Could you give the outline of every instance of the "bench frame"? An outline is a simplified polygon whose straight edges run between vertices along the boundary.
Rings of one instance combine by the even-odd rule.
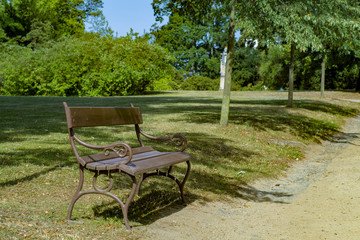
[[[65,110],[69,137],[71,146],[78,161],[80,178],[79,183],[68,210],[67,220],[72,222],[71,217],[74,206],[78,199],[83,196],[89,194],[101,194],[113,198],[121,207],[127,231],[132,231],[128,221],[128,209],[135,195],[138,195],[142,183],[147,177],[154,176],[162,176],[167,177],[176,182],[180,190],[181,200],[185,205],[184,191],[184,187],[190,173],[191,166],[190,161],[191,155],[183,152],[187,146],[187,140],[183,135],[177,134],[161,137],[155,137],[143,132],[139,126],[142,122],[142,115],[139,108],[135,108],[133,104],[130,104],[130,108],[112,108],[72,107],[68,107],[67,103],[63,102]],[[151,140],[166,141],[170,141],[180,148],[179,153],[172,152],[163,154],[181,154],[180,158],[175,164],[182,162],[187,162],[187,170],[182,182],[171,174],[174,163],[168,162],[162,163],[161,168],[167,168],[167,171],[161,171],[158,169],[153,169],[156,171],[142,171],[142,168],[136,172],[127,171],[125,167],[130,168],[132,158],[143,151],[148,151],[152,147],[145,147],[141,135]],[[127,125],[134,124],[137,138],[140,144],[139,148],[132,148],[127,144],[123,142],[114,143],[109,145],[94,145],[83,142],[75,135],[74,128],[83,127],[118,125]],[[77,150],[75,143],[91,149],[100,149],[104,151],[102,155],[107,156],[111,155],[117,159],[125,159],[115,166],[104,164],[101,169],[92,169],[87,166],[86,159],[90,156],[80,156]],[[132,186],[130,194],[125,203],[116,196],[110,192],[113,186],[113,179],[111,173],[126,173],[132,180]],[[93,189],[87,190],[83,190],[84,178],[84,169],[94,173],[92,184]],[[99,188],[96,184],[97,179],[99,175],[104,175],[108,176],[110,181],[109,186],[104,189]],[[112,113],[108,116],[113,109],[120,111],[125,116],[116,116]],[[151,156],[143,161],[153,161],[158,163],[157,156],[151,157]],[[107,115],[102,118],[98,115],[103,112]],[[94,162],[104,162],[101,159]],[[86,117],[87,112],[91,117]],[[77,111],[81,113],[77,117]],[[137,180],[138,174],[140,176]]]

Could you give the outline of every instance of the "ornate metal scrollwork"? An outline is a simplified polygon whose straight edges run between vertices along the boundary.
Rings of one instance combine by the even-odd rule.
[[[154,140],[165,141],[169,141],[173,143],[174,143],[175,146],[180,147],[182,146],[183,147],[179,150],[177,151],[181,152],[185,150],[187,146],[187,141],[185,137],[181,134],[174,134],[169,136],[157,137],[152,136],[143,132],[139,127],[139,133],[148,138]],[[167,144],[166,142],[165,144]]]
[[[168,136],[166,140],[168,140],[172,142],[175,146],[179,147],[183,146],[182,147],[179,151],[180,152],[184,151],[187,146],[187,142],[185,137],[183,135],[179,134],[174,134],[169,136]]]
[[[111,174],[108,175],[110,182],[108,187],[104,189],[98,188],[96,184],[97,178],[100,175],[97,173],[96,172],[93,178],[92,184],[95,190],[102,193],[107,192],[108,192],[112,189],[113,185],[113,179]]]
[[[104,147],[104,152],[106,153],[104,153],[107,157],[110,153],[110,151],[111,151],[115,152],[118,156],[122,158],[126,156],[128,151],[126,147],[123,145],[117,144],[119,145],[113,145],[109,147],[105,148]]]
[[[110,153],[110,151],[114,152],[115,154],[121,158],[128,156],[128,160],[124,163],[126,164],[131,161],[132,156],[133,154],[130,146],[125,143],[116,143],[105,147],[104,149],[104,153],[107,157]]]
[[[185,141],[185,138],[180,134],[175,134],[170,136],[170,141],[174,143],[177,147],[178,145],[178,147],[183,145]]]

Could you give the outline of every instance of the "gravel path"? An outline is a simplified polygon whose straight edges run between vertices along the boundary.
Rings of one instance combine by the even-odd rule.
[[[237,199],[232,203],[219,202],[202,204],[199,202],[195,202],[180,210],[168,209],[173,214],[168,214],[146,227],[148,237],[155,236],[156,239],[249,239],[253,240],[266,239],[272,240],[313,239],[339,239],[354,240],[360,239],[360,122],[360,118],[350,119],[344,127],[342,134],[334,137],[332,141],[327,141],[320,145],[310,146],[306,153],[305,161],[300,161],[289,170],[286,178],[262,181],[240,189],[243,199]]]

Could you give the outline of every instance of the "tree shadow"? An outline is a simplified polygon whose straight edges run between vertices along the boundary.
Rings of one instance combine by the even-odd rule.
[[[359,135],[360,133],[342,133],[342,132],[340,133],[335,135],[331,138],[331,142],[336,143],[345,143],[350,144],[356,146],[360,146],[360,144],[356,144],[353,142],[359,139]]]
[[[29,141],[34,137],[45,136],[56,133],[62,134],[64,140],[58,140],[47,147],[42,146],[37,149],[19,148],[12,152],[10,158],[0,165],[14,166],[26,162],[40,166],[50,166],[48,168],[28,176],[1,183],[0,187],[12,186],[22,182],[31,181],[58,168],[58,166],[76,166],[76,160],[68,142],[65,115],[62,102],[67,101],[69,106],[128,106],[132,103],[141,108],[145,118],[154,114],[161,115],[170,115],[176,113],[184,114],[184,119],[171,119],[171,121],[182,121],[199,124],[208,123],[218,124],[220,117],[220,111],[221,99],[216,99],[209,97],[185,97],[162,95],[150,95],[139,97],[81,98],[44,97],[0,97],[0,109],[1,113],[0,130],[0,142],[11,143]],[[221,166],[232,172],[240,172],[242,168],[256,153],[243,148],[233,146],[232,142],[213,135],[199,132],[193,132],[186,134],[189,141],[189,148],[194,156],[192,162],[193,166],[190,177],[185,187],[186,197],[189,203],[198,200],[209,201],[206,197],[195,194],[196,190],[243,199],[248,201],[261,202],[273,202],[271,196],[280,197],[289,197],[293,195],[285,192],[272,192],[262,191],[253,187],[240,179],[235,180],[216,171],[211,172],[203,170]],[[338,127],[334,124],[300,115],[290,114],[285,107],[286,100],[235,100],[231,102],[230,123],[236,125],[248,125],[258,130],[290,131],[304,139],[329,139],[338,131]],[[150,185],[143,186],[144,194],[133,202],[129,210],[129,219],[145,224],[151,223],[157,219],[176,212],[183,208],[179,200],[179,193],[174,191],[158,190]],[[295,100],[295,107],[317,112],[321,112],[348,117],[356,114],[358,110],[317,101],[307,100]],[[112,203],[100,205],[94,207],[95,216],[110,218],[122,216],[120,207]],[[111,130],[103,133],[96,128],[89,128],[81,133],[85,139],[115,139]],[[133,127],[125,127],[124,132],[128,142],[133,146],[138,146],[133,134]],[[223,159],[234,160],[239,164],[228,165],[219,163]],[[150,143],[160,150],[165,151],[170,147],[165,145]],[[350,134],[345,140],[351,142],[348,138],[358,138]],[[185,167],[178,166],[180,172],[185,172]],[[265,172],[257,171],[258,175],[266,176]],[[43,144],[49,144],[46,139],[42,139]],[[340,138],[333,141],[344,141]]]
[[[153,189],[152,191],[146,194],[140,196],[133,200],[129,208],[128,217],[130,221],[134,221],[142,224],[143,225],[147,225],[157,220],[162,218],[173,214],[181,210],[186,207],[186,204],[183,204],[177,192]],[[112,202],[107,202],[97,205],[92,208],[95,217],[100,217],[106,219],[123,219],[123,216],[121,208],[117,202],[111,201]],[[187,204],[191,204],[198,197],[189,193],[185,195]]]
[[[129,106],[130,102],[140,107],[145,116],[155,114],[167,115],[174,113],[183,113],[196,116],[201,113],[204,117],[207,114],[211,115],[220,112],[221,108],[221,99],[206,97],[198,97],[159,95],[139,96],[122,97],[95,98],[86,97],[80,98],[70,97],[66,98],[60,97],[14,97],[0,96],[1,121],[0,126],[0,142],[15,141],[25,141],[19,135],[31,136],[46,135],[50,133],[66,133],[66,124],[64,110],[62,104],[63,101],[67,101],[69,106]],[[269,120],[270,111],[274,111],[283,114],[285,119],[289,115],[281,106],[285,106],[287,101],[270,99],[268,100],[231,100],[230,120],[234,120],[238,117],[242,117],[240,109],[248,111],[247,116],[253,114],[257,117],[261,116],[262,110]],[[330,113],[347,117],[356,116],[357,110],[352,108],[344,108],[340,106],[320,101],[306,100],[294,100],[295,107],[318,112]],[[216,114],[215,118],[218,122],[219,116]],[[277,115],[274,120],[280,120]],[[203,117],[197,118],[207,121]],[[244,122],[238,121],[237,124],[241,124]]]
[[[7,160],[3,160],[0,164],[5,165],[16,165],[25,161],[34,164],[47,166],[76,164],[76,160],[68,145],[65,115],[62,102],[67,101],[70,106],[127,106],[132,103],[141,108],[144,115],[162,114],[170,115],[174,113],[184,113],[184,119],[172,119],[172,121],[185,121],[198,124],[209,123],[217,124],[220,118],[220,108],[221,100],[205,96],[199,97],[175,96],[159,95],[99,98],[86,97],[82,98],[74,97],[12,97],[4,96],[0,97],[1,120],[0,125],[0,142],[18,142],[29,141],[33,138],[59,133],[64,136],[64,140],[54,142],[52,147],[46,147],[42,146],[38,149],[18,149],[10,154]],[[299,115],[289,114],[284,107],[286,100],[267,99],[265,100],[232,100],[229,122],[236,125],[249,125],[258,130],[290,131],[304,139],[314,138],[318,140],[323,139],[328,139],[339,130],[334,124]],[[239,161],[246,161],[253,153],[249,152],[244,149],[234,149],[222,139],[214,137],[210,134],[191,133],[187,136],[194,153],[201,155],[197,162],[207,167],[212,167],[218,164],[214,159],[226,157],[236,154]],[[320,101],[304,100],[294,100],[295,107],[302,108],[313,111],[324,112],[344,116],[352,116],[356,114],[356,109],[342,107]],[[111,131],[104,134],[96,129],[87,129],[82,133],[85,139],[115,139]],[[129,136],[133,137],[133,126],[123,129]],[[137,146],[137,141],[130,137],[126,139],[132,146]],[[211,149],[212,159],[206,159],[206,149]],[[39,141],[48,144],[46,139]],[[224,191],[230,193],[232,189]],[[56,148],[61,145],[65,147]]]
[[[323,101],[313,100],[294,100],[293,104],[294,108],[300,108],[309,110],[317,112],[329,113],[334,115],[338,115],[347,117],[351,117],[355,116],[358,112],[357,110],[353,108],[340,106],[335,104],[328,103]],[[282,100],[270,99],[268,100],[251,100],[235,101],[231,101],[232,104],[253,105],[270,106],[286,106],[287,104],[287,100]]]
[[[13,186],[18,184],[20,183],[29,182],[41,176],[49,173],[58,169],[58,167],[51,167],[38,172],[32,174],[21,178],[19,178],[12,180],[4,182],[0,182],[0,188],[3,187]]]
[[[245,125],[250,126],[260,131],[272,130],[275,131],[289,131],[295,135],[305,139],[309,139],[317,141],[324,139],[328,139],[339,131],[339,127],[333,123],[315,119],[301,115],[289,114],[285,108],[247,107],[232,107],[230,110],[229,119],[229,123],[237,125]],[[185,121],[198,124],[207,123],[218,124],[220,117],[220,113],[213,111],[214,112],[205,111],[194,114],[186,114],[184,120],[174,119],[170,119],[173,121]]]
[[[148,225],[160,219],[171,215],[184,209],[187,205],[182,203],[178,191],[171,190],[162,190],[156,189],[152,184],[140,191],[140,196],[135,198],[129,208],[128,216],[130,221],[138,222],[143,225]],[[272,199],[281,198],[285,199],[293,197],[292,194],[277,191],[277,192],[264,191],[254,188],[254,187],[243,182],[240,186],[234,184],[230,187],[233,188],[233,197],[239,198],[247,201],[260,202],[268,202],[284,204],[288,204],[287,201],[274,200]],[[114,201],[110,201],[95,205],[92,209],[95,217],[99,217],[105,219],[123,219],[122,210],[118,203]],[[215,181],[222,181],[224,186],[230,185],[220,175],[204,175],[198,172],[192,172],[192,177],[201,178],[212,183]],[[196,201],[205,202],[210,201],[206,197],[191,193],[191,191],[186,191],[185,195],[186,203],[190,204]],[[141,194],[144,190],[145,194]]]

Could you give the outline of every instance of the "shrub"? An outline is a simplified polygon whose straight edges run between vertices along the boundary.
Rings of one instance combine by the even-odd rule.
[[[47,45],[41,46],[33,50],[29,48],[15,45],[5,44],[0,44],[0,75],[3,79],[1,94],[24,95],[89,96],[107,96],[141,94],[157,79],[170,78],[174,75],[173,65],[174,58],[163,48],[155,44],[149,44],[146,38],[133,39],[130,37],[114,38],[101,38],[93,34],[86,34],[79,38],[66,37]]]
[[[194,76],[186,79],[181,85],[181,89],[186,90],[218,90],[219,88],[219,80],[212,79],[207,77],[198,76]]]
[[[150,86],[147,90],[154,91],[163,91],[176,90],[179,88],[177,82],[173,80],[169,75],[168,77],[164,77],[156,80]]]

